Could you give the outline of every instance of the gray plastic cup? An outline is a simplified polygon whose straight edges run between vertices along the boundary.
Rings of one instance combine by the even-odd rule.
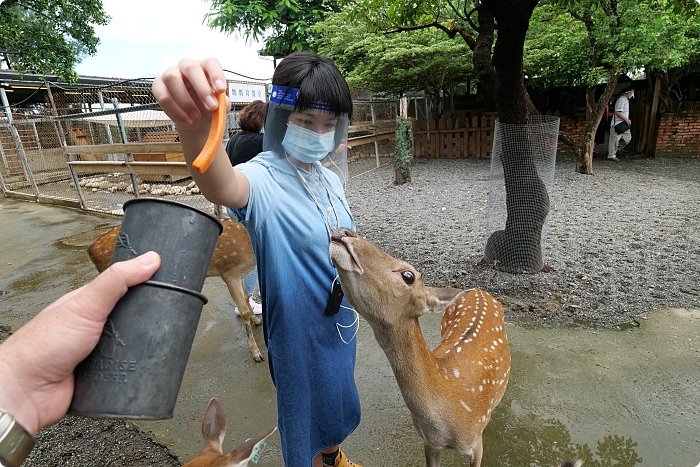
[[[147,419],[171,419],[202,309],[207,300],[202,294],[175,286],[151,281],[129,288],[127,293],[117,304],[108,319],[98,344],[92,352],[76,369],[75,390],[69,410],[70,414],[102,418]]]
[[[133,258],[148,251],[157,251],[161,257],[161,265],[150,280],[167,283],[200,292],[202,288],[217,239],[223,229],[221,222],[214,217],[200,210],[178,202],[153,198],[136,198],[125,202],[123,208],[125,213],[112,257],[112,263]]]
[[[161,257],[161,264],[150,280],[130,288],[110,314],[96,348],[76,369],[75,391],[68,413],[99,418],[154,419],[171,419],[202,309],[207,300],[201,291],[218,237],[223,229],[221,222],[213,216],[181,203],[153,198],[138,198],[127,201],[124,205],[125,213],[113,254],[112,263],[127,260],[149,251],[157,251]]]

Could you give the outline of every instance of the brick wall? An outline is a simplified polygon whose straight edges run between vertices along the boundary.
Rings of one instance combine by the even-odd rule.
[[[655,153],[656,157],[700,157],[700,109],[692,109],[673,113],[665,113],[661,115]],[[585,130],[586,120],[567,117],[560,117],[560,130],[569,132],[581,141]],[[565,144],[559,140],[557,156],[571,157],[574,155],[572,150]],[[606,152],[607,142],[599,147],[599,151]]]
[[[581,142],[582,142],[585,131],[587,120],[562,116],[560,119],[560,130],[571,134]],[[558,144],[557,156],[571,157],[575,156],[573,150],[567,145],[560,140]]]
[[[681,111],[677,113],[666,113],[662,114],[658,132],[655,155],[659,157],[700,157],[700,109],[693,109]]]

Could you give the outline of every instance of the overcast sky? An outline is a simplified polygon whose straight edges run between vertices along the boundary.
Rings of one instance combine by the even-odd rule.
[[[100,40],[95,57],[87,57],[75,68],[79,74],[93,76],[123,78],[156,77],[184,57],[199,59],[209,57],[218,58],[226,69],[257,78],[270,78],[274,70],[271,58],[259,58],[256,51],[261,48],[260,43],[246,44],[243,37],[230,36],[211,30],[202,23],[211,2],[199,0],[103,0],[104,10],[113,18],[108,26],[96,26],[96,34]]]

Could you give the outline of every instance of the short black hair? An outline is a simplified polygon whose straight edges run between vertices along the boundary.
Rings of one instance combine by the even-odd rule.
[[[303,51],[291,54],[282,60],[276,68],[272,78],[272,84],[276,86],[283,86],[289,89],[295,88],[299,89],[295,106],[291,109],[287,106],[281,107],[279,103],[269,102],[267,118],[265,122],[265,130],[263,146],[263,151],[273,151],[279,154],[285,154],[281,144],[286,132],[288,118],[291,113],[310,108],[315,104],[326,104],[336,116],[347,115],[348,119],[341,117],[336,128],[335,143],[336,148],[347,135],[347,126],[352,114],[353,105],[351,92],[344,78],[332,60],[312,52]]]
[[[300,92],[297,96],[294,111],[299,111],[319,103],[328,105],[336,115],[348,114],[348,118],[352,119],[352,97],[348,86],[344,78],[332,60],[312,52],[305,51],[294,53],[285,58],[276,68],[272,78],[272,84],[289,88],[298,88]]]

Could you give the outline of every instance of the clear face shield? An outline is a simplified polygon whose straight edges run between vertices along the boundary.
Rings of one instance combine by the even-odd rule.
[[[273,85],[264,130],[263,151],[272,151],[288,159],[292,163],[301,168],[307,168],[316,163],[336,174],[340,182],[344,187],[347,173],[348,114],[323,103],[306,103],[302,105],[297,101],[299,89]]]

